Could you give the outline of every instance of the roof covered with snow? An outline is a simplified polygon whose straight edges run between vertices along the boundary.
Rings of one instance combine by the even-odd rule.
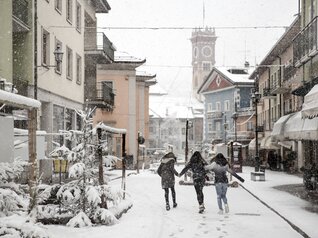
[[[5,90],[0,90],[0,103],[21,108],[27,108],[25,109],[36,108],[40,108],[41,104],[40,101],[30,98],[20,95],[4,91]]]

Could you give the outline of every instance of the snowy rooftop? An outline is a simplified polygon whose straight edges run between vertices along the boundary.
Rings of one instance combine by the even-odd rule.
[[[141,59],[140,59],[128,54],[127,52],[119,51],[115,51],[115,57],[114,55],[115,61],[116,62],[133,62],[138,63],[146,61]]]
[[[221,67],[216,67],[214,68],[225,76],[232,81],[236,83],[253,83],[253,81],[249,79],[249,76],[251,72],[245,68],[239,68]]]

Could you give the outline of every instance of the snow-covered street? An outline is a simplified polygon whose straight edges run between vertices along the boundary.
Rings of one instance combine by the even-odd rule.
[[[182,238],[199,237],[260,237],[303,237],[284,220],[241,187],[228,189],[228,195],[230,210],[229,215],[218,215],[215,190],[214,186],[206,186],[204,190],[206,211],[202,214],[198,214],[198,206],[193,186],[182,185],[176,184],[176,188],[178,207],[165,211],[164,193],[160,185],[160,177],[152,172],[145,170],[127,177],[127,189],[133,202],[133,207],[125,214],[120,219],[118,224],[111,226],[102,226],[86,228],[71,228],[56,225],[44,226],[50,236],[58,238],[65,237],[88,237],[92,238],[103,237],[136,237],[143,238],[178,237]],[[250,180],[249,175],[253,168],[245,166],[242,175],[245,179],[244,187],[249,190],[287,219],[302,230],[310,237],[318,237],[318,231],[315,226],[318,219],[318,214],[309,212],[304,209],[309,203],[285,192],[274,189],[273,186],[287,184],[298,184],[302,182],[301,178],[281,172],[266,171],[266,182],[255,182]],[[121,179],[111,181],[111,183],[120,185]],[[183,167],[179,166],[176,170],[180,171]],[[113,172],[120,174],[120,170]]]

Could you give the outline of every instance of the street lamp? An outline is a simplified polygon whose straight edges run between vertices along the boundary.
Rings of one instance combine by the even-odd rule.
[[[237,125],[238,113],[235,111],[232,116],[232,118],[234,121],[234,129],[235,131],[234,130],[235,134],[235,141],[237,141]]]
[[[261,94],[259,92],[255,91],[254,91],[251,96],[252,101],[255,109],[255,172],[257,172],[259,171],[260,163],[259,158],[258,141],[258,116],[257,105],[261,97]]]
[[[223,123],[224,129],[224,142],[226,145],[226,135],[227,137],[226,133],[227,129],[228,129],[228,125],[226,117],[226,114],[224,114],[224,125]]]
[[[63,58],[63,54],[64,54],[62,51],[61,46],[62,45],[58,44],[57,43],[55,51],[53,53],[55,57],[56,64],[55,66],[56,68],[58,64],[62,62]]]
[[[192,121],[187,120],[186,123],[186,134],[185,149],[185,164],[187,164],[188,160],[188,130],[193,127]],[[187,181],[187,176],[185,172],[184,180]]]

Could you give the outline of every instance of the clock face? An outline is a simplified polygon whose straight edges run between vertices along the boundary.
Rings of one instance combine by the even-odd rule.
[[[208,46],[204,46],[202,49],[202,54],[207,57],[211,56],[212,54],[212,49]]]

